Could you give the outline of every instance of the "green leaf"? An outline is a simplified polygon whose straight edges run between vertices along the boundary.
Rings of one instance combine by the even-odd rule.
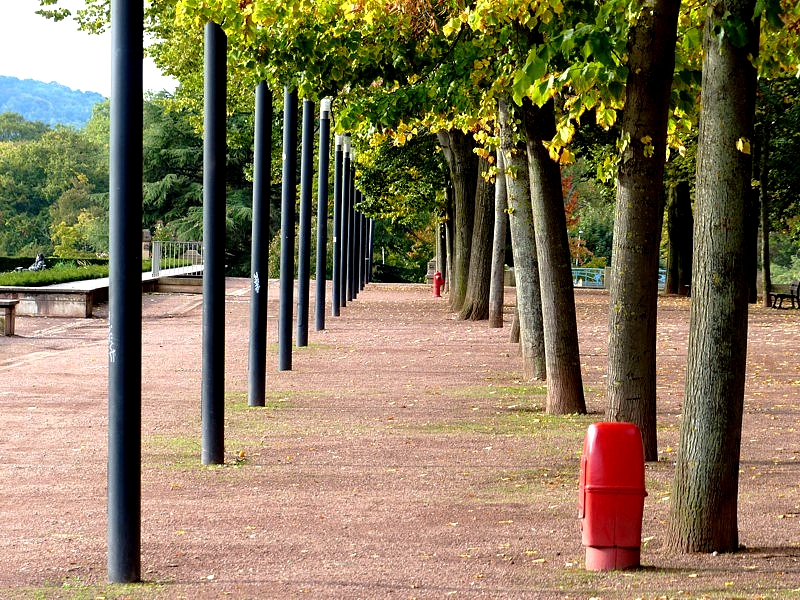
[[[547,63],[539,58],[537,55],[532,52],[528,55],[528,59],[524,68],[526,78],[528,79],[530,85],[542,77],[547,73]]]
[[[753,18],[754,20],[764,15],[771,26],[779,29],[785,27],[781,16],[783,12],[780,4],[780,0],[758,0],[755,6]]]

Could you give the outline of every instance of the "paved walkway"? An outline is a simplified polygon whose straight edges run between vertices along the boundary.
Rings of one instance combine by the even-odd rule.
[[[774,349],[800,335],[800,312],[752,308],[740,502],[741,541],[749,550],[733,555],[669,555],[664,547],[674,456],[683,398],[690,299],[659,298],[659,436],[662,461],[648,465],[641,571],[597,574],[585,572],[577,518],[577,480],[582,439],[588,423],[603,419],[608,295],[600,291],[576,290],[582,368],[590,415],[554,417],[543,414],[542,386],[520,380],[520,359],[506,329],[489,329],[486,323],[458,321],[427,286],[371,284],[320,331],[309,331],[309,347],[294,348],[292,371],[277,371],[277,282],[269,281],[267,407],[247,407],[248,367],[249,279],[226,281],[225,406],[226,465],[200,466],[202,297],[188,294],[145,294],[142,303],[142,577],[150,586],[106,588],[107,367],[109,335],[106,304],[90,319],[20,317],[16,337],[0,339],[0,598],[262,598],[479,598],[506,599],[678,597],[700,595],[775,598],[795,594],[800,580],[798,457],[800,364]]]

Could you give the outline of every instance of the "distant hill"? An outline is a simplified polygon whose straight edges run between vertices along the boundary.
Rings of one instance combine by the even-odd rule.
[[[91,116],[94,104],[106,100],[100,93],[76,91],[55,82],[47,83],[29,79],[21,80],[17,78],[0,75],[0,112],[14,112],[20,114],[28,121],[40,121],[52,126],[58,124],[73,126],[80,129],[86,124]]]

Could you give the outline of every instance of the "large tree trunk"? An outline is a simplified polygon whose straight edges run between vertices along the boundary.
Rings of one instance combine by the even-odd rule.
[[[517,317],[519,328],[520,349],[523,362],[523,373],[526,379],[546,379],[546,367],[542,304],[536,241],[535,237],[526,149],[513,141],[513,134],[509,126],[509,105],[502,99],[499,104],[499,122],[501,134],[501,152],[503,156],[506,189],[516,288]]]
[[[630,30],[628,43],[629,65],[625,107],[622,120],[622,137],[628,141],[618,168],[616,209],[612,253],[612,273],[610,291],[607,396],[608,405],[607,416],[609,421],[633,422],[641,429],[646,461],[658,461],[656,423],[656,338],[659,256],[663,214],[663,182],[670,92],[674,63],[679,2],[672,0],[655,0],[648,10],[644,10]]]
[[[586,413],[583,389],[570,255],[559,164],[551,159],[543,143],[552,139],[555,134],[555,115],[552,101],[540,108],[525,100],[521,109],[526,136],[531,195],[540,278],[548,386],[546,408],[548,414]]]
[[[438,132],[438,138],[446,158],[453,188],[453,203],[454,219],[452,228],[453,238],[453,254],[449,280],[450,306],[454,312],[460,312],[465,299],[468,281],[475,202],[475,196],[478,172],[478,157],[473,151],[475,144],[473,136],[456,129]]]
[[[769,293],[771,289],[771,278],[769,236],[770,232],[769,215],[768,165],[770,140],[770,133],[769,124],[764,124],[762,132],[759,159],[759,182],[760,216],[762,236],[761,252],[763,276],[763,291],[762,304],[766,307],[771,307],[771,299]]]
[[[756,73],[751,60],[758,50],[758,27],[752,22],[755,0],[724,0],[711,6],[706,19],[696,185],[695,240],[686,387],[669,522],[668,547],[688,552],[736,551],[738,547],[737,503],[747,341],[747,289],[745,273],[746,204],[751,182],[751,157],[747,146],[753,138]],[[747,45],[734,48],[729,36],[716,33],[723,15],[729,22],[746,24]]]
[[[479,164],[475,198],[474,217],[467,287],[464,301],[458,317],[465,320],[483,320],[489,317],[489,295],[491,275],[492,255],[492,246],[494,227],[494,183],[488,180],[489,162],[481,157]]]
[[[489,328],[503,328],[503,319],[505,276],[505,265],[506,241],[508,217],[507,210],[507,191],[505,179],[505,171],[502,148],[496,153],[498,170],[495,181],[494,226],[489,301]]]
[[[688,182],[682,181],[668,189],[667,200],[667,225],[668,247],[667,267],[665,292],[685,296],[689,294],[691,279],[691,274],[693,222],[690,191]]]

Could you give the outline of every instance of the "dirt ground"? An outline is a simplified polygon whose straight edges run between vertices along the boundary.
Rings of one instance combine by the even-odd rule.
[[[520,358],[508,338],[510,327],[490,330],[485,322],[459,322],[427,286],[370,284],[320,331],[310,330],[308,347],[294,350],[292,371],[277,372],[277,282],[271,282],[266,408],[247,408],[249,280],[230,279],[226,299],[226,466],[200,466],[201,297],[196,295],[156,294],[143,296],[142,584],[115,587],[106,583],[107,330],[106,306],[91,319],[17,318],[15,337],[0,340],[0,598],[603,598],[800,598],[800,367],[795,346],[800,336],[800,311],[751,307],[739,503],[740,552],[727,555],[686,555],[669,553],[664,544],[683,390],[690,299],[661,297],[659,317],[659,462],[647,464],[641,569],[621,572],[586,572],[577,516],[577,480],[582,441],[587,425],[604,418],[607,294],[601,291],[575,290],[588,415],[553,418],[544,414],[542,386],[519,380]]]

